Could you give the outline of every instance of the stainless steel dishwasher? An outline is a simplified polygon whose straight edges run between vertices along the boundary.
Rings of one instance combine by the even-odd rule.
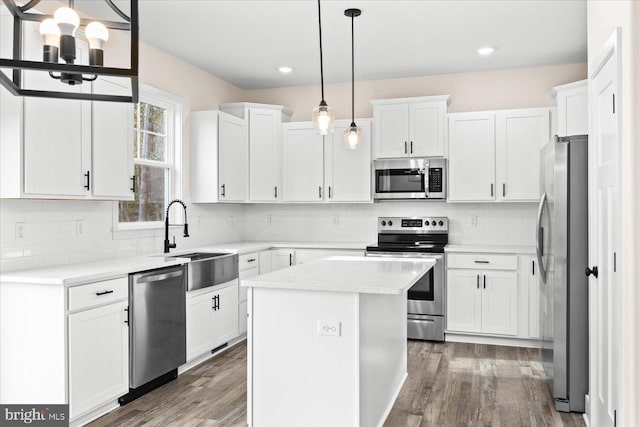
[[[130,315],[129,342],[130,346],[129,359],[129,382],[130,392],[119,399],[120,404],[125,404],[153,389],[177,377],[177,368],[186,362],[186,319],[185,304],[187,269],[185,265],[179,265],[129,275],[129,295]]]

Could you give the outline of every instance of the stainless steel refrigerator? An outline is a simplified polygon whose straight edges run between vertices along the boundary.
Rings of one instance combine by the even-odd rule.
[[[588,281],[584,271],[588,261],[588,160],[587,135],[557,138],[541,149],[540,173],[541,193],[536,226],[536,246],[540,283],[540,299],[541,341],[540,356],[555,402],[556,409],[560,411],[585,412],[585,396],[588,391]]]

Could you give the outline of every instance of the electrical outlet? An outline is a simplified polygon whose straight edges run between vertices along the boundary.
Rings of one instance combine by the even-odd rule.
[[[318,335],[331,336],[341,336],[341,321],[328,321],[318,320]]]
[[[16,243],[21,243],[25,242],[26,238],[26,231],[27,233],[26,226],[27,228],[26,223],[22,222],[20,222],[15,224],[15,239]]]
[[[470,221],[470,225],[473,227],[477,227],[477,216],[473,215],[470,215],[469,217]]]
[[[77,220],[76,223],[76,235],[79,236],[84,234],[84,220]]]

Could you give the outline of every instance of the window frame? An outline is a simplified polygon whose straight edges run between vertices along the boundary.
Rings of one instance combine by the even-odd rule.
[[[154,105],[167,110],[166,135],[166,156],[164,162],[151,160],[132,158],[133,166],[138,165],[167,168],[169,169],[168,190],[165,194],[165,208],[171,200],[182,197],[183,191],[183,180],[184,121],[185,102],[183,98],[144,84],[140,84],[139,102]],[[119,222],[119,207],[120,201],[115,201],[113,205],[113,225],[114,235],[119,231],[123,232],[139,230],[156,230],[164,228],[164,221],[124,222]],[[171,216],[171,223],[183,222],[183,214],[176,209]],[[131,135],[140,134],[141,130],[138,125],[138,129],[132,129]],[[134,144],[132,139],[131,144],[132,156]]]

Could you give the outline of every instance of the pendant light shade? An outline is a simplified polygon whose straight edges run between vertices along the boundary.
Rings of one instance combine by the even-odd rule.
[[[320,64],[321,86],[321,100],[318,106],[314,108],[312,115],[312,120],[317,133],[321,135],[326,135],[333,132],[333,128],[335,116],[334,112],[327,104],[324,98],[323,67],[322,40],[321,13],[320,0],[317,1],[318,7],[319,39],[320,45]]]
[[[349,127],[344,131],[344,144],[347,149],[355,149],[362,143],[362,129],[356,125],[354,117],[354,105],[355,101],[354,88],[354,18],[361,15],[361,9],[348,9],[344,12],[346,16],[351,18],[352,58],[352,121]]]

